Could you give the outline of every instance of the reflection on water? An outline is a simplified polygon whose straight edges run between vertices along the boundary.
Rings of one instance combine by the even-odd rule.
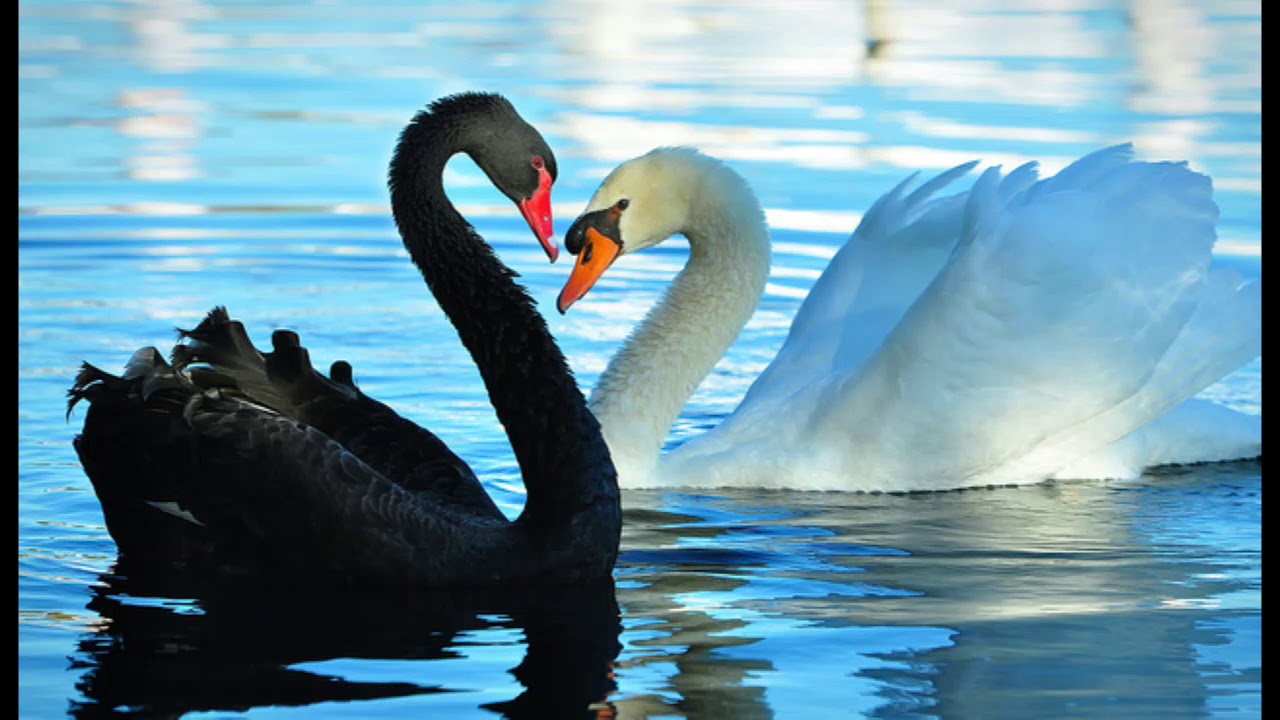
[[[1248,464],[1233,469],[1170,472],[1157,484],[1058,483],[1029,488],[918,495],[855,495],[816,493],[726,493],[706,498],[654,492],[628,492],[624,507],[678,507],[679,512],[629,511],[619,572],[619,600],[627,614],[645,618],[640,640],[628,640],[616,671],[624,688],[650,677],[666,681],[654,693],[618,701],[623,716],[659,715],[656,705],[672,704],[688,717],[716,717],[715,707],[733,717],[772,717],[771,707],[822,714],[832,697],[814,688],[840,686],[850,707],[871,714],[940,714],[945,717],[1189,717],[1205,712],[1205,699],[1260,686],[1260,666],[1239,661],[1256,656],[1260,622],[1246,605],[1260,598],[1259,552],[1250,539],[1259,539],[1260,479]],[[1227,512],[1255,519],[1229,542],[1243,553],[1224,564],[1204,537]],[[1258,702],[1236,697],[1246,714]]]
[[[975,158],[1008,166],[1039,159],[1046,175],[1095,148],[1133,139],[1142,157],[1183,158],[1214,177],[1222,263],[1261,275],[1261,9],[1257,0],[1058,0],[1034,3],[866,0],[746,3],[566,1],[239,3],[203,0],[85,3],[25,0],[19,4],[19,716],[159,715],[620,717],[1260,717],[1261,466],[1194,468],[1122,484],[1084,483],[916,496],[789,493],[627,493],[623,552],[612,589],[536,598],[249,586],[125,575],[69,441],[82,416],[64,420],[66,387],[82,359],[116,368],[138,345],[163,344],[218,302],[228,305],[260,343],[279,325],[298,329],[319,363],[352,360],[362,388],[445,437],[487,482],[504,513],[517,514],[525,498],[514,463],[470,362],[401,249],[388,215],[384,167],[402,122],[428,98],[480,87],[505,92],[547,136],[560,161],[555,213],[563,230],[613,164],[661,144],[694,144],[733,163],[762,198],[774,236],[774,268],[756,317],[678,419],[672,443],[720,422],[780,345],[799,302],[871,202],[913,170],[936,170]],[[688,253],[673,242],[610,272],[572,319],[550,310],[567,268],[547,264],[514,210],[464,157],[447,167],[449,194],[528,285],[586,389]],[[1260,360],[1205,392],[1206,398],[1261,413]]]
[[[95,582],[87,608],[102,620],[83,633],[71,658],[80,694],[72,714],[89,718],[115,707],[146,715],[359,701],[363,718],[481,707],[505,717],[736,718],[825,715],[837,706],[858,715],[904,717],[1191,717],[1207,712],[1206,702],[1248,714],[1257,710],[1260,687],[1258,598],[1260,586],[1257,519],[1235,535],[1213,539],[1218,512],[1257,516],[1261,498],[1258,470],[1248,465],[1171,473],[1156,484],[1057,483],[1034,487],[917,495],[864,495],[734,491],[711,496],[652,491],[626,492],[626,528],[615,593],[612,583],[582,588],[488,593],[433,593],[137,576],[118,566]],[[1228,560],[1213,556],[1220,545],[1238,548]]]
[[[465,692],[500,697],[483,706],[510,718],[607,718],[606,696],[614,689],[610,665],[618,653],[619,615],[612,582],[575,588],[507,589],[500,593],[424,592],[362,587],[294,586],[263,581],[139,576],[123,564],[101,578],[87,607],[104,619],[100,629],[80,639],[71,667],[82,673],[76,687],[86,699],[72,702],[73,717],[100,717],[118,708],[144,716],[176,716],[195,711],[239,711],[266,706],[299,706]],[[495,667],[495,675],[509,670],[520,686],[517,696],[501,697],[507,686],[499,676],[485,677],[473,670],[435,669],[488,644],[512,648],[501,660],[524,654],[516,667]],[[414,709],[412,703],[390,703],[385,713]]]

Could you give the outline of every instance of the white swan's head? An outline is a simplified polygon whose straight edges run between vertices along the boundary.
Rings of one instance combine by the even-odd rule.
[[[573,271],[556,304],[561,313],[583,296],[618,257],[659,244],[671,236],[696,231],[710,213],[734,212],[734,198],[743,198],[750,203],[756,216],[762,215],[753,196],[742,177],[720,161],[688,147],[663,147],[623,163],[611,172],[596,191],[584,212],[577,218],[565,236],[564,246],[577,256]]]

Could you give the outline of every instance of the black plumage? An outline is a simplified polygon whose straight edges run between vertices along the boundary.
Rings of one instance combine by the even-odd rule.
[[[555,158],[541,137],[500,95],[470,93],[441,99],[416,115],[400,136],[389,171],[392,208],[404,245],[476,363],[522,472],[527,492],[526,506],[515,522],[504,518],[467,465],[438,438],[357,389],[349,363],[334,363],[328,378],[316,371],[295,332],[274,332],[271,352],[260,353],[223,307],[215,308],[196,328],[182,332],[169,364],[154,347],[137,350],[120,378],[85,363],[72,388],[68,412],[81,399],[89,402],[83,430],[74,443],[119,549],[135,565],[170,565],[233,572],[280,572],[351,580],[441,586],[594,579],[609,576],[619,547],[620,511],[616,478],[606,445],[561,353],[526,291],[446,198],[441,177],[444,165],[457,152],[467,152],[502,192],[519,204],[556,177]]]

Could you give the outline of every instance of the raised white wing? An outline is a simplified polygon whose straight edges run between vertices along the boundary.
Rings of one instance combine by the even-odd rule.
[[[1003,175],[997,167],[985,171],[968,193],[938,199],[932,196],[972,166],[957,167],[909,193],[905,182],[876,203],[805,300],[783,347],[735,412],[719,426],[669,454],[664,473],[684,484],[735,484],[839,489],[910,490],[1038,481],[1096,454],[1260,353],[1258,283],[1242,287],[1233,274],[1208,274],[1217,216],[1209,179],[1178,163],[1133,163],[1130,146],[1117,146],[1084,157],[1053,177],[1037,182],[1033,164]]]

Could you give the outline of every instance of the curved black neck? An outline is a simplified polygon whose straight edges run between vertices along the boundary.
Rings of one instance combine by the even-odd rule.
[[[403,132],[391,165],[390,180],[393,212],[405,246],[478,367],[499,420],[505,428],[523,476],[528,496],[522,520],[536,527],[562,526],[576,513],[605,499],[616,503],[617,489],[607,447],[563,356],[527,292],[513,281],[515,273],[505,266],[445,196],[442,175],[449,157],[464,150],[476,156],[464,115],[444,116],[423,112]]]

